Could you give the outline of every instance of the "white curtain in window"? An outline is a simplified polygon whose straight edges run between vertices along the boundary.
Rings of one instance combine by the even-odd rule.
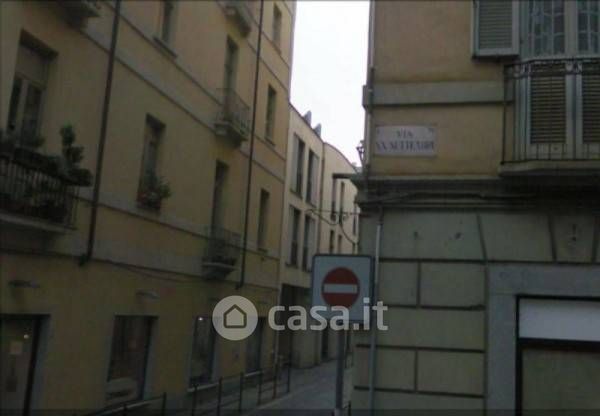
[[[527,45],[530,55],[537,56],[542,56],[562,54],[565,52],[565,7],[564,0],[533,0],[527,3],[528,11],[528,22]]]
[[[600,0],[580,0],[577,2],[578,8],[577,12],[578,18],[578,49],[580,53],[585,53],[596,54],[600,53]]]

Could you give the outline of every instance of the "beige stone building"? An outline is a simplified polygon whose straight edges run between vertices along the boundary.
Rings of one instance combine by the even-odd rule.
[[[281,275],[281,306],[297,305],[310,308],[311,298],[311,276],[312,258],[315,254],[324,253],[352,254],[357,251],[358,233],[358,212],[355,204],[356,188],[349,180],[336,176],[356,173],[356,169],[339,150],[321,138],[321,124],[313,126],[310,111],[302,117],[294,107],[290,105],[290,127],[288,137],[287,169],[281,246],[284,253],[280,259]],[[279,333],[279,355],[287,355],[291,352],[294,365],[301,367],[309,367],[336,356],[337,337],[333,331],[286,331]],[[282,315],[283,320],[290,315]]]
[[[0,219],[2,228],[0,261],[1,399],[3,409],[16,409],[25,414],[34,409],[98,409],[110,404],[167,393],[169,407],[183,405],[189,386],[274,364],[276,335],[264,324],[268,308],[278,302],[281,230],[285,185],[291,63],[295,5],[293,1],[264,1],[260,61],[256,67],[261,2],[231,1],[121,1],[118,28],[114,31],[117,2],[83,0],[63,2],[3,1],[0,7],[0,127],[3,133],[0,160]],[[245,342],[232,343],[215,337],[209,318],[216,301],[233,293],[250,298],[259,309],[259,330]],[[250,189],[246,185],[253,111],[256,115],[253,168]],[[242,281],[241,264],[247,191],[249,195],[246,268]],[[111,70],[113,87],[106,92]],[[103,157],[98,156],[104,138]],[[258,70],[257,90],[253,81]]]
[[[600,6],[597,0],[507,1],[375,1],[371,2],[369,74],[363,95],[367,113],[363,173],[353,178],[359,190],[362,253],[376,257],[377,295],[389,308],[384,319],[390,330],[357,335],[353,407],[384,409],[474,409],[473,415],[501,408],[511,414],[520,409],[599,409],[600,405],[595,388],[600,381],[600,305],[599,192],[600,156]]]

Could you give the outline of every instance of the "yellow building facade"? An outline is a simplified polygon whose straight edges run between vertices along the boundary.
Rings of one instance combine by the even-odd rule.
[[[287,306],[296,305],[309,308],[311,303],[311,277],[312,259],[315,254],[352,254],[357,251],[359,215],[355,201],[357,190],[351,181],[338,175],[347,175],[355,173],[356,169],[340,151],[321,137],[322,125],[312,125],[312,113],[300,114],[295,107],[290,106],[290,125],[288,137],[287,169],[283,219],[282,248],[285,254],[280,258],[281,276],[281,305]],[[332,330],[316,331],[286,331],[279,334],[279,350],[282,355],[291,355],[293,364],[300,367],[309,367],[337,356],[337,338]]]
[[[387,330],[357,333],[353,408],[467,411],[471,414],[518,414],[530,410],[600,409],[596,394],[585,386],[599,383],[597,332],[586,325],[600,325],[600,306],[598,202],[600,69],[599,1],[505,1],[479,0],[475,1],[372,1],[370,19],[369,74],[363,101],[367,114],[362,175],[354,176],[361,213],[361,251],[376,258],[376,297],[390,309],[383,315]]]
[[[292,1],[264,2],[262,35],[259,42],[260,2],[196,1],[120,2],[118,29],[114,31],[118,3],[99,1],[47,2],[6,1],[0,5],[0,126],[2,130],[0,287],[2,342],[2,408],[19,410],[52,409],[93,410],[124,401],[166,393],[171,407],[182,406],[189,387],[275,363],[275,333],[266,327],[244,342],[230,342],[215,336],[210,323],[211,310],[222,297],[235,294],[245,296],[256,305],[263,322],[269,308],[278,302],[289,111],[288,107],[295,5]],[[246,265],[242,281],[241,268],[247,191],[249,195]],[[255,112],[255,135],[251,187],[247,187],[252,121]],[[105,101],[112,43],[116,44],[109,104]],[[105,139],[103,158],[97,158],[103,131]],[[98,163],[102,165],[101,176],[96,178]],[[259,68],[255,61],[260,42]]]

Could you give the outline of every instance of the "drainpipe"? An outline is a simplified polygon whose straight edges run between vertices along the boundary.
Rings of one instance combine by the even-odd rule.
[[[115,59],[119,25],[121,12],[121,0],[116,0],[114,8],[114,15],[112,29],[111,42],[109,54],[108,66],[102,114],[100,136],[98,146],[92,202],[91,215],[88,236],[87,251],[80,259],[80,265],[82,266],[92,259],[94,250],[99,198],[104,157],[104,150],[106,141],[108,117],[109,112]]]
[[[261,49],[262,43],[262,38],[264,7],[264,0],[260,0],[260,10],[257,47],[256,56],[256,64],[254,84],[253,106],[251,128],[251,132],[247,176],[246,193],[245,210],[242,254],[240,280],[236,286],[236,290],[244,286],[245,281],[248,238],[249,216],[252,179],[253,163],[255,135],[256,122],[257,102],[259,77]]]
[[[369,384],[368,407],[371,415],[374,415],[374,399],[375,393],[377,341],[377,328],[374,324],[376,317],[375,311],[371,309],[370,324],[370,338],[369,361],[368,367],[369,369]],[[373,284],[372,306],[376,304],[378,300],[379,261],[380,255],[381,236],[383,221],[383,206],[379,205],[379,217],[376,230],[374,279]]]

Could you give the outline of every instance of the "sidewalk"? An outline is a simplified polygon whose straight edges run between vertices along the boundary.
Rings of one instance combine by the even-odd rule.
[[[268,403],[253,411],[247,414],[255,416],[263,414],[283,413],[294,410],[294,415],[302,415],[302,410],[306,411],[306,414],[314,415],[317,410],[322,411],[318,414],[330,415],[335,405],[336,361],[334,360],[309,369],[296,369],[292,371],[292,386],[291,393]],[[347,404],[350,398],[350,393],[352,389],[352,369],[347,369],[345,373],[344,390],[344,403]]]

